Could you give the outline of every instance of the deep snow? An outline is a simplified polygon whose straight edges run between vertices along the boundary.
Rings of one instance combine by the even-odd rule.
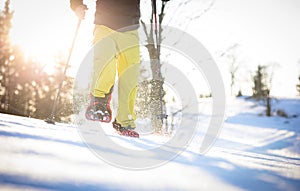
[[[83,142],[75,125],[60,124],[50,125],[40,120],[0,114],[0,190],[7,190],[143,190],[265,190],[300,190],[300,98],[273,100],[274,115],[279,108],[288,114],[287,118],[278,116],[268,117],[263,116],[264,108],[260,103],[244,98],[230,98],[227,103],[226,114],[226,119],[220,135],[213,147],[203,156],[198,153],[205,129],[199,127],[192,141],[185,151],[173,160],[156,168],[138,171],[122,169],[109,165],[94,154]],[[147,149],[157,146],[165,142],[168,137],[161,137],[154,135],[141,136],[141,139],[124,138],[116,135],[113,131],[108,131],[113,140],[129,147]],[[206,118],[207,114],[203,111],[202,124],[206,124]],[[206,105],[201,108],[206,111]]]

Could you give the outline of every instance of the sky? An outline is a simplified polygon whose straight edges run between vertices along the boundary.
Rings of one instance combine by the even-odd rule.
[[[239,44],[237,57],[243,62],[240,70],[248,70],[253,71],[257,66],[257,64],[275,66],[269,68],[274,68],[274,78],[273,82],[272,93],[276,95],[295,95],[295,85],[297,82],[297,77],[300,73],[300,40],[299,36],[300,32],[300,23],[298,18],[300,18],[300,1],[294,0],[289,0],[285,1],[279,0],[246,0],[242,1],[234,0],[224,0],[226,1],[217,0],[211,10],[205,15],[197,21],[196,21],[192,31],[200,31],[191,33],[195,35],[198,33],[200,41],[209,49],[212,54],[217,55],[236,43]]]
[[[55,56],[62,54],[65,58],[68,55],[75,32],[78,20],[74,13],[69,9],[69,0],[55,0],[47,1],[31,0],[25,1],[19,0],[11,1],[11,9],[14,10],[14,14],[12,24],[11,38],[13,43],[21,47],[25,54],[32,57],[50,66],[45,68],[50,70]],[[88,51],[91,44],[92,32],[93,26],[92,13],[88,11],[87,15],[89,19],[81,24],[72,56],[70,61],[73,66],[79,64],[85,54],[84,51]]]
[[[226,57],[221,57],[222,53],[235,44],[240,44],[234,51],[235,55],[241,63],[239,69],[238,81],[235,88],[241,88],[243,92],[250,93],[252,85],[251,78],[258,64],[265,65],[269,65],[273,73],[273,77],[271,94],[277,96],[294,96],[297,94],[295,86],[298,82],[298,76],[300,73],[300,22],[296,19],[300,18],[300,1],[296,0],[243,0],[242,3],[238,0],[215,0],[213,5],[205,14],[201,14],[210,4],[211,0],[193,0],[187,5],[179,5],[181,0],[171,0],[167,8],[167,13],[166,20],[168,25],[182,28],[187,32],[195,37],[207,48],[218,65],[223,77],[227,92],[229,91],[229,75]],[[49,1],[31,0],[13,0],[11,3],[11,8],[14,12],[11,35],[12,42],[20,46],[28,56],[32,56],[41,61],[49,65],[45,68],[50,70],[54,55],[58,55],[61,51],[64,55],[67,55],[74,35],[77,22],[77,18],[69,7],[69,0],[53,0]],[[94,0],[85,1],[89,8],[85,19],[81,24],[79,33],[71,60],[71,64],[74,68],[70,71],[76,72],[78,66],[91,47],[93,26],[94,6]],[[191,13],[193,15],[201,15],[200,18],[189,20],[187,16]],[[141,13],[145,14],[145,7]],[[2,0],[0,6],[3,7],[3,2]],[[141,5],[145,6],[145,2]]]

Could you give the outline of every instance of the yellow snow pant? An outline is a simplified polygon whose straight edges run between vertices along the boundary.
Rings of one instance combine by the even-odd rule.
[[[118,75],[118,109],[116,116],[117,121],[123,126],[128,126],[135,127],[134,121],[136,118],[134,111],[134,107],[136,94],[139,75],[140,53],[138,31],[136,30],[124,32],[117,32],[109,28],[102,25],[96,25],[94,32],[94,67],[91,88],[91,93],[96,97],[103,97],[110,92],[116,81],[116,71]]]

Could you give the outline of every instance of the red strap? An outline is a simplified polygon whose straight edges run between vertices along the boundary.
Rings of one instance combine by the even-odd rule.
[[[137,132],[130,130],[124,130],[121,134],[122,136],[126,136],[130,137],[139,138],[139,134]]]

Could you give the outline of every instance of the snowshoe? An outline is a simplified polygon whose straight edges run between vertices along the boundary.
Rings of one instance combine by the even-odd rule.
[[[122,127],[116,120],[112,123],[114,130],[115,128],[117,132],[122,136],[126,136],[130,137],[139,138],[139,134],[135,131],[134,132],[134,128],[130,127],[132,126]]]
[[[111,94],[107,94],[104,98],[94,97],[95,96],[91,95],[90,103],[86,110],[86,111],[85,115],[88,120],[103,122],[108,123],[111,121],[112,117],[112,112],[110,106]]]

